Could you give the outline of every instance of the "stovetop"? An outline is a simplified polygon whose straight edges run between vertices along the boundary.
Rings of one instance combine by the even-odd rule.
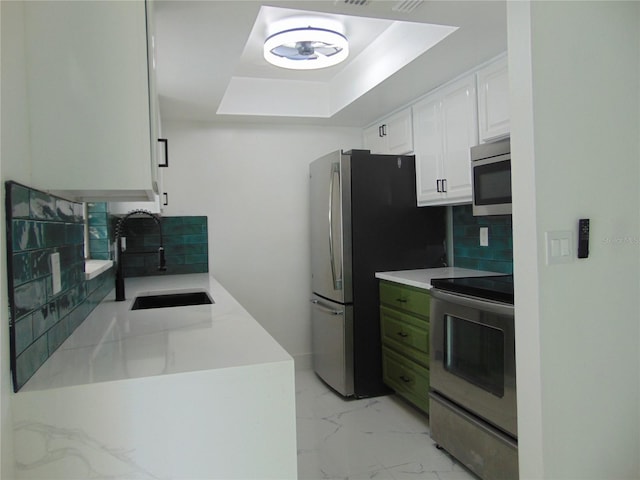
[[[500,275],[497,276],[453,278],[431,279],[431,285],[435,288],[453,293],[457,293],[481,298],[511,304],[512,306],[514,302],[513,279],[513,275]]]

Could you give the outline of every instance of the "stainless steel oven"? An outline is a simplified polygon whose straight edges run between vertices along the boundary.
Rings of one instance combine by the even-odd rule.
[[[513,293],[513,276],[497,276],[460,279],[432,280],[430,322],[431,353],[430,364],[430,412],[431,434],[435,441],[483,479],[518,479],[515,347]]]

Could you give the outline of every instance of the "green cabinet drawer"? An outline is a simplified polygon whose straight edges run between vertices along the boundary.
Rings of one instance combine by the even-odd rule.
[[[429,394],[429,370],[402,356],[385,346],[383,346],[383,379],[386,384],[398,393],[423,411],[428,413],[429,407],[428,392]]]
[[[380,303],[425,317],[429,317],[430,297],[428,291],[413,287],[385,281],[380,281]]]
[[[380,309],[382,342],[426,367],[429,367],[429,324],[427,320],[422,318],[413,316],[381,305]]]

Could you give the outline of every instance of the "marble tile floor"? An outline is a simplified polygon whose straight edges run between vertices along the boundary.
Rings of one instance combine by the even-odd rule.
[[[477,478],[446,453],[437,449],[429,434],[428,417],[395,395],[347,401],[331,390],[310,370],[296,371],[296,393],[298,460],[298,479],[314,479],[357,480],[364,479],[387,480],[477,480]]]

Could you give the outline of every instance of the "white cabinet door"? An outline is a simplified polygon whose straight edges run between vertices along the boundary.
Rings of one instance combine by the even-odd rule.
[[[471,201],[471,184],[470,147],[477,144],[477,119],[475,77],[469,76],[447,86],[414,105],[413,109],[415,142],[417,202],[419,206],[467,203]]]
[[[470,148],[478,143],[478,137],[475,82],[473,77],[469,77],[455,84],[445,91],[442,100],[442,113],[445,174],[444,178],[447,203],[452,204],[470,202],[472,198],[472,187],[470,157]]]
[[[413,138],[412,113],[410,107],[389,117],[385,122],[384,129],[387,145],[387,153],[400,155],[410,153],[414,151]]]
[[[373,153],[386,154],[396,154],[401,155],[413,152],[413,129],[411,108],[407,108],[367,128],[363,132],[364,147]]]
[[[428,98],[414,105],[413,110],[415,154],[416,158],[416,177],[417,199],[418,205],[441,203],[445,197],[442,191],[441,181],[444,177],[443,154],[443,141],[441,115],[441,102],[439,98]]]
[[[33,176],[34,187],[45,189],[78,200],[105,200],[109,199],[146,200],[153,198],[152,155],[150,100],[145,2],[80,2],[25,2],[26,55]]]
[[[508,68],[507,57],[505,56],[478,71],[477,75],[478,89],[478,117],[480,142],[484,143],[508,136],[510,131],[509,89]]]
[[[382,134],[382,125],[374,125],[364,130],[363,135],[363,142],[364,148],[369,150],[373,153],[377,154],[381,154],[386,153],[386,143],[385,139]]]

